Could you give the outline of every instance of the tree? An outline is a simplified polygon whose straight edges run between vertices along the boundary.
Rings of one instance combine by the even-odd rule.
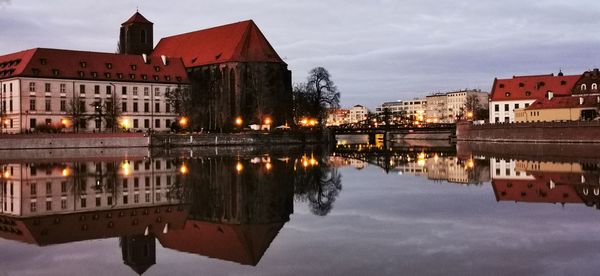
[[[117,131],[119,117],[122,115],[122,111],[120,103],[121,103],[117,96],[111,101],[104,101],[101,107],[103,110],[104,115],[101,119],[105,122],[106,128],[110,128],[113,133]]]
[[[199,126],[200,119],[199,112],[194,112],[194,110],[198,110],[197,105],[192,96],[191,90],[187,88],[183,88],[179,84],[178,87],[174,89],[169,91],[165,93],[166,102],[171,108],[174,113],[181,117],[186,117],[190,119],[190,128],[195,129],[193,126]]]
[[[300,114],[304,116],[308,115],[317,118],[321,124],[326,115],[327,108],[339,108],[340,93],[332,80],[328,71],[322,67],[316,67],[310,71],[306,83],[300,83],[296,84],[293,90],[294,102],[294,107],[296,115]]]
[[[478,96],[474,94],[468,94],[466,100],[464,107],[464,109],[465,111],[475,113],[480,107],[480,101]]]
[[[85,113],[86,111],[85,105],[85,101],[80,100],[79,96],[75,96],[74,98],[69,101],[69,104],[67,109],[67,113],[72,123],[74,131],[78,133],[81,127],[84,128],[86,127],[88,118]]]

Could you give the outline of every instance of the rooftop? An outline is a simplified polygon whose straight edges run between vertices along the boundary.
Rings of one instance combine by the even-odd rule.
[[[552,91],[555,95],[570,95],[574,85],[580,77],[580,75],[574,75],[564,76],[561,72],[558,76],[554,76],[554,74],[522,76],[515,76],[511,79],[495,79],[490,98],[491,101],[533,100],[545,98],[548,91]]]

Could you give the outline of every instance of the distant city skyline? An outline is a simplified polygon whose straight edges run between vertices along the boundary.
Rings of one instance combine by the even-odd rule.
[[[568,2],[552,0],[529,2],[511,0],[499,2],[469,0],[465,1],[441,2],[429,0],[396,2],[384,0],[372,2],[334,0],[326,2],[307,1],[290,3],[278,1],[257,0],[253,1],[180,1],[166,4],[161,1],[143,1],[96,2],[92,5],[88,2],[71,0],[45,1],[20,1],[0,0],[1,27],[0,55],[38,47],[112,52],[116,51],[120,24],[137,9],[155,24],[155,44],[163,37],[245,20],[253,19],[279,54],[289,65],[295,82],[303,81],[311,67],[322,66],[327,68],[342,94],[341,106],[348,107],[361,103],[371,109],[386,101],[407,100],[433,93],[469,88],[490,91],[494,77],[509,78],[515,75],[557,73],[561,68],[565,74],[580,74],[589,69],[600,66],[599,57],[594,50],[600,46],[600,38],[594,32],[600,24],[594,17],[600,6],[597,1],[578,1]]]

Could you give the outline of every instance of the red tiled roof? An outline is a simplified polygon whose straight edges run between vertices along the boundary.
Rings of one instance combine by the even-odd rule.
[[[162,38],[154,50],[153,55],[163,55],[182,58],[186,68],[228,62],[263,62],[284,63],[253,21],[250,20],[193,32]]]
[[[175,230],[171,231],[167,234],[159,234],[158,239],[164,247],[181,251],[234,262],[246,265],[256,265],[262,257],[285,223],[274,223],[266,224],[246,225],[215,223],[202,221],[188,220],[182,230]]]
[[[492,184],[497,201],[512,201],[519,202],[542,203],[583,203],[576,191],[572,186],[566,185],[558,185],[551,190],[549,186],[549,182],[542,179],[526,180],[492,179]]]
[[[576,96],[558,96],[551,99],[545,98],[537,100],[528,107],[527,110],[551,109],[564,108],[583,108],[594,107],[598,106],[598,96],[584,96],[580,97]],[[580,104],[580,98],[583,98],[583,104]]]
[[[138,12],[135,13],[135,14],[122,24],[122,25],[126,25],[134,23],[149,24],[154,24],[148,20],[142,15]]]
[[[0,56],[0,79],[12,78],[17,76],[26,77],[94,80],[103,81],[130,82],[169,83],[177,84],[182,83],[188,83],[187,73],[180,58],[167,58],[167,66],[163,65],[160,57],[149,57],[149,62],[145,64],[141,55],[129,55],[56,49],[36,48],[11,54]]]
[[[495,79],[490,97],[490,101],[501,101],[524,100],[534,100],[544,98],[549,90],[556,95],[570,95],[573,87],[580,77],[580,75],[558,76],[554,76],[552,73],[547,75],[515,76],[511,79]]]

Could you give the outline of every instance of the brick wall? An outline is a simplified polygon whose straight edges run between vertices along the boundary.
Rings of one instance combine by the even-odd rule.
[[[529,123],[509,123],[477,125],[473,125],[469,122],[463,122],[457,123],[457,141],[477,141],[500,142],[550,143],[600,143],[600,121],[587,121],[585,122],[573,121],[571,122],[551,122]]]

